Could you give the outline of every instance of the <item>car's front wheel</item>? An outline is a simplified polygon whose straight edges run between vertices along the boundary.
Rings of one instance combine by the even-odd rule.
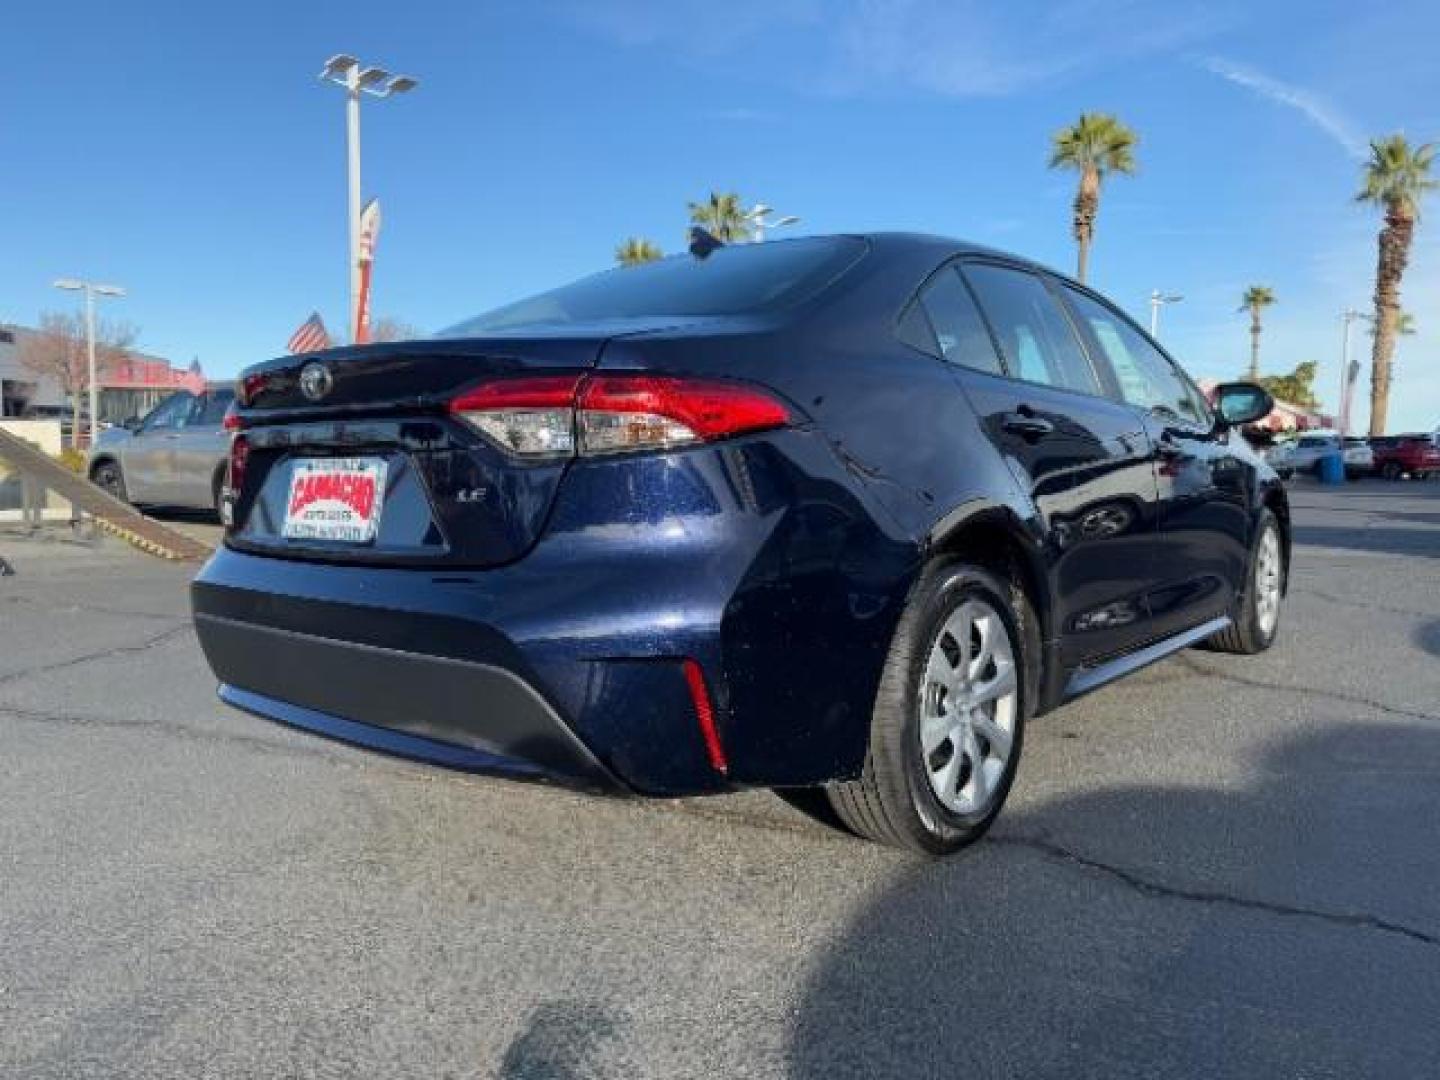
[[[1027,676],[1035,658],[1026,636],[1033,637],[1033,618],[1022,591],[981,568],[952,563],[932,567],[916,586],[891,645],[872,718],[869,745],[860,779],[830,785],[830,802],[845,825],[863,837],[933,855],[946,854],[980,838],[998,814],[1012,785],[1020,757],[1026,713],[1029,706]]]
[[[1284,594],[1287,569],[1284,562],[1282,535],[1278,521],[1271,511],[1264,509],[1260,514],[1250,556],[1246,586],[1241,596],[1237,599],[1231,625],[1210,639],[1208,644],[1221,651],[1242,654],[1252,654],[1264,651],[1272,645],[1277,633]]]
[[[122,501],[129,502],[122,472],[118,463],[111,461],[104,461],[94,467],[91,473],[91,481],[114,497]]]

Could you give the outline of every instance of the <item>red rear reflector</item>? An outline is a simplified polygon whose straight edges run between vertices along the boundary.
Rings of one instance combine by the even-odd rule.
[[[686,658],[683,662],[683,669],[710,764],[717,772],[724,774],[728,772],[728,761],[720,739],[713,708],[706,686],[702,669],[694,659]]]
[[[237,413],[233,401],[223,415],[222,422],[222,428],[227,431],[238,431],[244,427],[244,423]]]

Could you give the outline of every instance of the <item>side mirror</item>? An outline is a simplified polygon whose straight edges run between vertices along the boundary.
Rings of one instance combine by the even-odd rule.
[[[1221,422],[1226,426],[1235,426],[1255,422],[1269,415],[1275,407],[1273,396],[1263,388],[1250,382],[1223,383],[1217,387],[1215,393],[1215,407]]]
[[[122,423],[123,428],[133,433],[139,430],[142,422],[139,417],[133,416],[125,419]]]

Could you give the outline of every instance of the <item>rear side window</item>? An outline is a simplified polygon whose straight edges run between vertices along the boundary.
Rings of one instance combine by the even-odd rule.
[[[203,404],[196,418],[192,419],[191,423],[202,426],[219,426],[222,422],[225,413],[234,398],[233,390],[221,390],[209,393],[203,399]]]
[[[923,309],[938,344],[939,355],[947,362],[996,375],[1004,373],[999,357],[974,301],[954,268],[948,267],[939,272],[927,283],[918,300],[918,306]]]
[[[494,310],[441,331],[436,337],[454,338],[540,326],[559,326],[592,321],[654,317],[705,317],[776,311],[796,304],[820,292],[859,261],[869,248],[867,242],[856,237],[830,236],[723,246],[704,259],[684,254],[634,266],[609,270]]]
[[[1089,328],[1110,364],[1123,397],[1131,405],[1200,423],[1203,417],[1187,383],[1168,359],[1121,316],[1088,296],[1066,286],[1066,292],[1080,317]]]
[[[1053,295],[1038,276],[1025,271],[983,264],[966,265],[964,271],[996,336],[1010,374],[1023,380],[1099,395],[1099,382],[1070,324]]]

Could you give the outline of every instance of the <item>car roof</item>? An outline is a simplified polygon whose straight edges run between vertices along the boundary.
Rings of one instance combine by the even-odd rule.
[[[893,248],[928,249],[940,258],[964,255],[975,255],[999,258],[1068,279],[1064,273],[1015,253],[994,248],[969,241],[929,233],[896,231],[847,234],[867,240],[874,249],[881,251]]]

